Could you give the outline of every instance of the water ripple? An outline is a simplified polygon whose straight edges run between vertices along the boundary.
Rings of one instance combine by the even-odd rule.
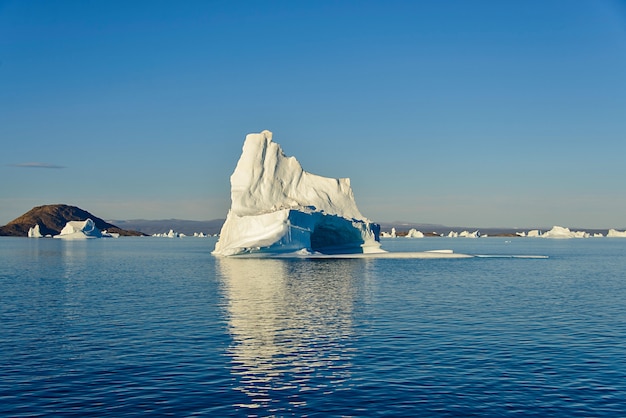
[[[122,240],[65,244],[56,240],[0,239],[0,416],[169,415],[198,416],[511,416],[621,416],[626,408],[626,321],[625,242],[605,241],[557,243],[519,240],[506,245],[506,251],[547,254],[548,260],[483,259],[479,260],[237,260],[212,258],[204,240]],[[458,252],[496,253],[497,239],[461,241]]]

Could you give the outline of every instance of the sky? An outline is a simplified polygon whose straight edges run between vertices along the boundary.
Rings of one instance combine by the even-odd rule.
[[[287,156],[295,156],[306,171],[329,177],[350,177],[359,211],[376,222],[398,221],[483,227],[549,227],[626,228],[626,0],[436,1],[77,1],[0,0],[0,226],[38,205],[62,203],[78,206],[104,219],[176,219],[207,220],[225,217],[230,205],[230,180],[246,134],[270,129]]]

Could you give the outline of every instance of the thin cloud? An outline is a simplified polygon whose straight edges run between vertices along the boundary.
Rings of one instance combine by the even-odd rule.
[[[28,162],[24,163],[20,163],[14,164],[9,165],[13,167],[26,168],[36,168],[57,169],[62,169],[66,167],[64,166],[41,162]]]

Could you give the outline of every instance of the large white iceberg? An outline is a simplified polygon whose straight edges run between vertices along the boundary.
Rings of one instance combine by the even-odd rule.
[[[306,172],[295,158],[285,156],[280,146],[272,140],[272,133],[267,130],[257,134],[247,134],[241,156],[231,177],[231,206],[213,254],[223,256],[253,253],[276,253],[302,251],[327,254],[346,253],[366,253],[381,252],[379,238],[380,227],[362,215],[357,208],[348,178],[336,179],[323,177]]]
[[[71,221],[67,222],[65,226],[61,231],[59,235],[54,236],[54,238],[67,239],[78,239],[101,238],[102,234],[100,230],[95,225],[94,221],[88,218],[84,221]]]

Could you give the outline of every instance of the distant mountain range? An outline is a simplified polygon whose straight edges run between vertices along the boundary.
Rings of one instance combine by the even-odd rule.
[[[121,236],[139,236],[144,234],[135,230],[131,230],[123,229],[96,216],[78,207],[60,204],[38,206],[34,208],[0,228],[0,236],[19,236],[26,237],[30,228],[39,224],[41,235],[58,235],[69,221],[83,221],[89,218],[94,221],[96,227],[102,231],[106,230],[111,233],[117,233]]]

